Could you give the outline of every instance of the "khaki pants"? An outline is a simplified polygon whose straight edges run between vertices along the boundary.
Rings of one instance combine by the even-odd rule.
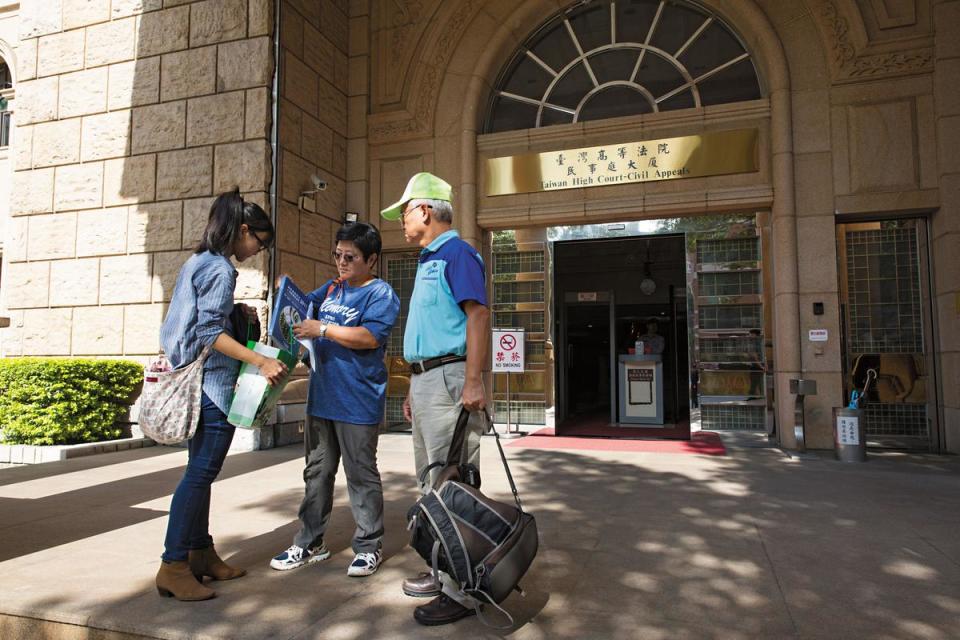
[[[419,479],[420,472],[433,462],[445,462],[456,424],[462,408],[461,396],[465,379],[465,362],[456,362],[435,368],[421,374],[415,374],[411,376],[410,399],[413,423],[414,458],[419,488],[424,495],[429,491],[441,467],[434,468],[424,482]],[[483,424],[479,412],[470,415],[466,440],[465,462],[479,466],[479,450]]]

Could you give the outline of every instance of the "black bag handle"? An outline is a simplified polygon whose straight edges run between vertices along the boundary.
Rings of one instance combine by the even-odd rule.
[[[469,420],[470,412],[463,408],[459,415],[447,456],[447,465],[460,464],[466,455],[465,446],[467,426]],[[485,420],[484,432],[492,432],[494,436],[513,496],[518,508],[523,511],[522,505],[516,485],[508,464],[498,433],[494,427],[488,411],[484,408],[481,412]],[[429,466],[423,473],[429,472]]]
[[[462,409],[459,415],[446,458],[446,465],[462,464],[466,455],[466,435],[470,414],[466,409]]]

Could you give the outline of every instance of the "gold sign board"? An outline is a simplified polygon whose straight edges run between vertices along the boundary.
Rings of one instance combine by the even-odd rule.
[[[487,195],[492,196],[698,177],[757,171],[758,165],[758,129],[742,129],[687,136],[494,158],[487,160]]]

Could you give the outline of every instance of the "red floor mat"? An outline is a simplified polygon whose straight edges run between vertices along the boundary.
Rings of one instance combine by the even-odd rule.
[[[588,437],[573,437],[555,436],[553,428],[543,428],[527,436],[511,442],[506,446],[521,446],[529,448],[556,449],[573,449],[603,451],[647,452],[656,453],[679,454],[726,455],[726,451],[721,439],[717,433],[703,431],[691,433],[691,440],[661,440],[647,439],[643,440],[618,438]]]

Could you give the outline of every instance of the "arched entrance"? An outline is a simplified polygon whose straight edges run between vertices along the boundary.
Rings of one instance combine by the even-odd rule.
[[[770,306],[771,324],[779,329],[773,343],[772,395],[789,399],[788,382],[800,369],[796,236],[789,76],[782,46],[764,12],[751,2],[710,1],[698,4],[713,19],[700,34],[716,23],[731,26],[763,81],[761,98],[729,105],[704,105],[622,117],[525,129],[485,133],[484,127],[498,79],[530,36],[557,15],[557,3],[532,0],[521,3],[463,3],[439,5],[418,41],[417,55],[425,64],[411,67],[404,95],[405,110],[371,117],[370,144],[388,157],[394,154],[387,145],[404,140],[426,153],[423,167],[436,167],[457,186],[457,225],[465,239],[479,246],[491,244],[490,231],[513,229],[539,233],[541,243],[549,226],[673,218],[692,215],[767,212],[770,242],[769,265],[777,265],[765,272],[765,291],[777,303]],[[488,196],[485,163],[491,158],[654,138],[664,135],[694,135],[739,127],[758,131],[757,171],[748,174],[706,177],[658,184],[622,184],[590,189]],[[704,17],[670,53],[674,55],[706,21]],[[781,424],[792,416],[784,401],[777,408]],[[554,322],[548,310],[544,312],[545,327]],[[582,111],[603,91],[584,100]],[[400,171],[400,159],[389,162]],[[658,91],[654,98],[672,99]],[[545,383],[548,395],[553,375]],[[560,70],[538,55],[555,72]],[[544,360],[551,359],[546,343]]]
[[[527,2],[511,15],[513,29],[500,28],[492,35],[487,52],[480,59],[468,88],[460,119],[461,220],[468,231],[474,215],[480,229],[520,229],[530,239],[553,226],[575,222],[589,224],[703,214],[707,215],[767,211],[771,241],[768,265],[777,264],[763,273],[771,312],[771,325],[780,328],[771,344],[775,369],[769,375],[770,396],[787,397],[787,382],[800,368],[797,324],[796,241],[794,218],[788,80],[782,49],[764,15],[748,3],[706,3],[698,7],[657,2],[609,3],[596,4],[592,16],[562,11],[544,21]],[[676,185],[624,185],[567,191],[486,196],[486,160],[525,152],[581,148],[595,143],[654,138],[659,131],[694,134],[739,125],[758,128],[760,139],[758,180],[707,178],[687,189]],[[712,104],[711,87],[693,91],[701,84],[737,67],[751,69],[754,63],[762,80],[743,84],[742,96],[762,91],[760,98],[746,101],[735,112]],[[696,45],[710,30],[713,51],[723,51],[720,35],[744,47],[721,61],[705,60]],[[642,26],[632,25],[644,39],[621,37],[617,20],[627,6],[650,13]],[[675,43],[658,42],[654,17],[669,15],[668,7],[688,30],[670,30]],[[550,47],[537,47],[550,35],[570,38],[571,60],[543,59]],[[519,110],[533,116],[532,125],[520,130],[504,126]],[[551,377],[551,349],[558,343],[548,330],[544,335],[547,378]],[[674,63],[687,56],[701,56],[697,75]],[[544,307],[544,327],[556,327],[558,310]],[[658,79],[663,87],[654,92],[636,80],[650,72],[653,87]],[[579,38],[575,23],[589,24],[602,22]],[[527,23],[526,40],[518,42],[516,22]],[[518,78],[543,93],[518,91]],[[498,106],[522,105],[505,116],[498,115]],[[738,193],[725,201],[708,194],[725,191]],[[545,404],[552,402],[549,379],[543,386]],[[617,78],[615,70],[629,67],[630,79]],[[675,72],[679,81],[666,88],[670,72]],[[780,402],[781,424],[789,417]],[[611,121],[601,117],[605,114],[623,117]],[[640,96],[631,102],[624,90]],[[447,108],[442,96],[437,109]],[[561,100],[550,101],[563,90]],[[593,46],[583,44],[594,36]]]

